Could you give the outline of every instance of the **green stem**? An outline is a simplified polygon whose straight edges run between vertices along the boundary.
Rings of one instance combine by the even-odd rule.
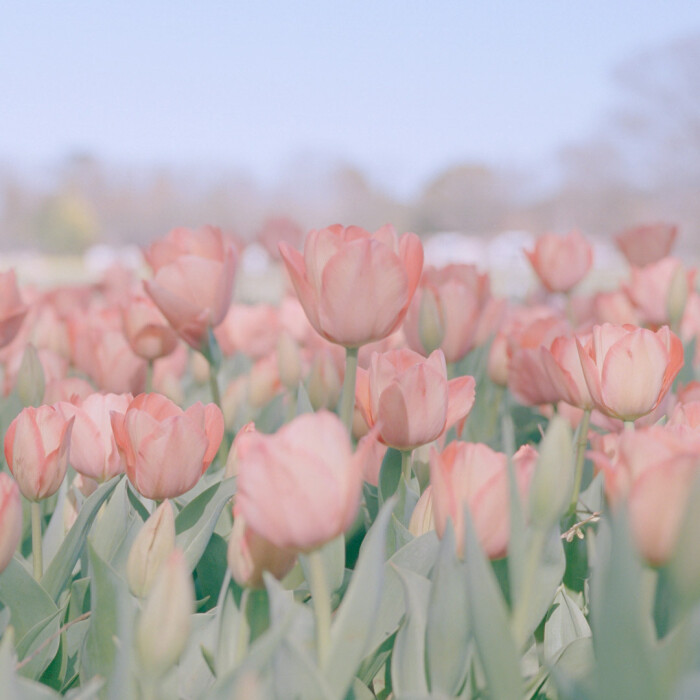
[[[341,399],[340,410],[340,418],[347,429],[349,434],[352,435],[353,414],[355,402],[355,389],[358,354],[359,348],[356,347],[352,348],[348,347],[346,350],[346,359],[344,380]]]
[[[145,389],[145,393],[151,393],[153,385],[154,362],[151,358],[147,362],[147,367]]]
[[[331,603],[323,560],[320,549],[317,549],[308,554],[309,570],[309,584],[313,600],[316,623],[316,638],[318,663],[321,670],[325,668],[330,647]]]
[[[580,423],[577,443],[573,494],[569,509],[569,513],[573,513],[576,508],[580,491],[582,479],[584,462],[585,462],[585,451],[588,441],[588,434],[590,422],[591,409],[585,409]]]
[[[633,420],[628,420],[630,421],[625,420],[627,421],[624,421],[624,429],[627,431],[634,431],[635,429],[635,425]]]
[[[34,578],[38,581],[42,578],[43,574],[42,534],[41,513],[41,507],[39,502],[31,502],[31,509],[32,546]]]
[[[410,482],[411,474],[412,473],[411,464],[412,450],[401,450],[401,469],[402,475],[407,484]]]
[[[247,620],[247,610],[250,593],[250,589],[246,587],[242,592],[239,609],[239,617],[235,653],[235,662],[237,666],[242,661],[246,654],[248,649],[249,627]]]
[[[212,401],[221,409],[221,398],[219,386],[218,381],[217,370],[213,364],[209,362],[209,381],[212,398]]]
[[[531,611],[531,600],[535,585],[535,581],[546,539],[546,531],[541,528],[533,528],[532,537],[525,566],[520,593],[515,602],[515,608],[513,613],[512,624],[515,641],[519,648],[523,647],[529,635],[527,627],[528,623],[528,615]]]

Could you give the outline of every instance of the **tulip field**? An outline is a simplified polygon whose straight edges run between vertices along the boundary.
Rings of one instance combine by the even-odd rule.
[[[14,270],[0,268],[0,611],[0,700],[301,699],[305,700],[444,699],[676,700],[700,698],[700,350],[700,301],[694,270],[673,254],[677,228],[658,223],[629,229],[614,239],[627,264],[616,287],[581,293],[579,283],[596,272],[592,244],[580,233],[542,235],[523,253],[538,281],[511,299],[494,294],[488,271],[470,263],[429,266],[417,234],[337,225],[302,233],[288,220],[271,220],[260,241],[286,285],[275,303],[238,299],[234,286],[245,244],[213,226],[174,229],[143,250],[144,271],[113,266],[96,282],[37,287],[19,282]]]

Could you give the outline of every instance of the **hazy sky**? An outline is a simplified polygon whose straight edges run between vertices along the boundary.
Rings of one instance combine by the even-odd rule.
[[[6,0],[0,7],[0,159],[21,166],[55,162],[71,152],[86,151],[116,163],[208,163],[245,168],[263,182],[272,183],[320,155],[343,159],[364,168],[375,181],[397,192],[406,192],[443,168],[466,159],[527,163],[546,158],[565,142],[586,137],[604,117],[616,94],[610,73],[620,61],[700,29],[699,0],[384,0],[211,2],[207,0],[63,1]]]

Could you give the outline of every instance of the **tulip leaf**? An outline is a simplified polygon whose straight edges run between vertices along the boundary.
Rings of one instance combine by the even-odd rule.
[[[378,490],[380,507],[390,498],[394,495],[398,488],[401,480],[401,467],[402,459],[401,452],[393,448],[389,447],[386,452],[380,469]]]
[[[334,695],[338,697],[344,697],[363,658],[368,652],[373,628],[382,596],[382,586],[384,578],[384,558],[386,543],[387,529],[395,501],[390,499],[383,507],[367,536],[346,594],[336,613],[331,630],[331,643],[324,675]]]
[[[469,603],[469,614],[472,621],[477,650],[484,673],[487,687],[487,695],[502,700],[517,700],[521,697],[523,685],[519,669],[519,656],[511,633],[507,609],[494,573],[484,554],[476,534],[469,512],[465,508],[465,561],[466,581]]]
[[[194,569],[205,550],[221,513],[236,491],[236,477],[231,477],[209,487],[186,505],[177,516],[175,520],[176,534],[176,547],[183,550],[186,560],[192,570]]]
[[[314,411],[306,388],[302,382],[300,382],[297,392],[296,413],[297,416],[305,413],[313,413]]]
[[[199,611],[203,612],[212,608],[216,605],[218,595],[227,573],[227,545],[223,538],[214,532],[211,536],[206,548],[195,568],[197,598],[205,603],[199,603]]]
[[[101,506],[114,490],[122,477],[116,477],[102,484],[85,500],[79,512],[76,520],[44,574],[41,582],[43,587],[53,600],[57,601],[65,587],[84,548],[86,539],[95,518]]]
[[[425,578],[409,570],[402,570],[397,567],[396,572],[402,584],[406,611],[403,622],[397,634],[392,655],[391,668],[392,686],[396,697],[405,697],[408,692],[428,693],[425,669],[426,641],[426,614],[430,592],[430,582]]]
[[[319,549],[323,564],[327,589],[330,596],[342,586],[345,572],[345,539],[342,534],[324,545]],[[308,555],[300,554],[299,559],[306,580],[310,582],[310,567]]]
[[[0,602],[11,611],[11,625],[14,630],[14,635],[17,640],[16,651],[20,662],[29,657],[33,658],[20,669],[21,676],[38,679],[58,652],[59,643],[60,611],[47,593],[15,557],[0,576]],[[52,637],[52,642],[45,643]]]
[[[554,662],[565,648],[577,639],[591,637],[591,630],[583,613],[576,603],[566,592],[563,587],[558,590],[553,602],[553,609],[544,626],[544,657],[546,661]]]
[[[471,637],[471,631],[468,613],[468,596],[464,581],[466,575],[463,562],[458,559],[456,553],[456,544],[451,521],[449,519],[441,542],[440,551],[432,576],[432,583],[427,610],[426,635],[426,667],[431,691],[451,697],[457,696],[465,681],[470,661],[469,644]]]
[[[374,700],[376,695],[361,681],[357,678],[355,678],[350,689],[348,696],[347,695],[348,700]]]
[[[273,661],[274,675],[274,682],[276,686],[276,692],[275,697],[284,698],[312,698],[320,700],[332,700],[338,696],[333,694],[316,666],[309,657],[308,653],[302,649],[293,634],[289,633],[278,647]]]
[[[369,517],[369,522],[366,523],[368,528],[376,519],[379,509],[379,494],[378,487],[368,483],[369,482],[363,482],[363,488],[364,502],[367,509],[367,513]]]

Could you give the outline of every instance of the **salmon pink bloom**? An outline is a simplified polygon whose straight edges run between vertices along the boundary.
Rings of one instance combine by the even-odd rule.
[[[439,537],[443,537],[448,519],[452,520],[459,555],[464,555],[464,507],[468,507],[479,540],[487,556],[493,560],[506,555],[509,541],[510,519],[510,504],[507,459],[505,454],[494,451],[486,445],[479,443],[467,443],[455,441],[449,444],[441,453],[433,449],[430,456],[430,478],[432,489],[432,505],[435,528]],[[526,499],[538,457],[537,453],[531,446],[522,446],[512,459],[521,500]]]
[[[466,418],[473,405],[475,397],[475,381],[473,377],[458,377],[448,382],[445,359],[442,350],[436,350],[427,358],[408,349],[373,354],[369,371],[358,369],[356,397],[359,408],[368,426],[380,425],[379,438],[383,443],[401,450],[409,450],[435,440],[453,425]]]
[[[6,568],[13,556],[18,546],[22,536],[23,522],[22,507],[19,489],[15,481],[7,473],[0,473],[0,573]]]
[[[615,239],[617,246],[631,265],[641,267],[655,262],[669,255],[677,235],[677,226],[660,223],[656,224],[639,226],[629,229],[618,235]]]
[[[208,342],[208,332],[222,322],[229,308],[232,299],[237,257],[236,250],[217,227],[206,226],[196,230],[180,228],[172,230],[163,240],[155,242],[145,254],[155,273],[154,279],[144,282],[146,290],[177,333],[194,349],[201,350]]]
[[[175,332],[152,300],[148,297],[140,295],[134,295],[124,306],[122,312],[124,334],[133,352],[140,357],[147,360],[154,360],[169,355],[176,347],[178,338]]]
[[[214,404],[202,405],[200,401],[184,411],[170,400],[160,394],[142,394],[133,399],[124,413],[111,412],[112,427],[117,446],[123,452],[127,476],[134,487],[143,496],[158,500],[177,497],[193,487],[215,457],[224,433],[223,417],[219,408]]]
[[[4,273],[0,272],[0,348],[9,344],[16,336],[29,310],[27,305],[22,301],[17,284],[14,269]]]
[[[399,327],[404,318],[420,278],[423,264],[423,249],[419,237],[412,233],[405,233],[398,240],[393,226],[387,225],[372,234],[359,227],[335,225],[324,229],[311,231],[306,238],[303,255],[284,243],[280,243],[280,251],[300,301],[310,322],[317,332],[329,341],[348,347],[357,347],[386,337]]]
[[[105,394],[93,393],[77,404],[65,402],[56,405],[66,419],[74,418],[70,449],[70,464],[77,472],[98,482],[103,482],[125,471],[125,464],[116,444],[112,429],[110,413],[115,411],[119,413],[125,413],[133,397],[129,394]]]
[[[525,252],[535,272],[542,283],[549,292],[568,292],[585,277],[592,265],[593,259],[593,248],[580,232],[573,231],[565,236],[559,236],[555,234],[544,234],[537,239],[533,250]]]
[[[236,499],[236,512],[242,514],[249,527],[278,548],[307,552],[315,549],[346,531],[356,517],[360,503],[364,462],[375,435],[361,442],[354,454],[347,431],[337,416],[324,410],[313,414],[302,414],[271,435],[254,432],[246,432],[237,436],[238,488]]]
[[[657,332],[629,325],[619,326],[604,324],[593,328],[591,338],[584,344],[577,338],[577,345],[585,380],[595,407],[605,415],[627,421],[632,421],[653,411],[665,396],[683,364],[683,347],[679,338],[665,326]]]
[[[67,420],[56,406],[41,405],[37,408],[29,407],[23,409],[10,425],[5,435],[4,450],[6,461],[16,480],[22,494],[30,501],[39,501],[56,493],[64,478],[67,468],[71,434],[74,419]]]

